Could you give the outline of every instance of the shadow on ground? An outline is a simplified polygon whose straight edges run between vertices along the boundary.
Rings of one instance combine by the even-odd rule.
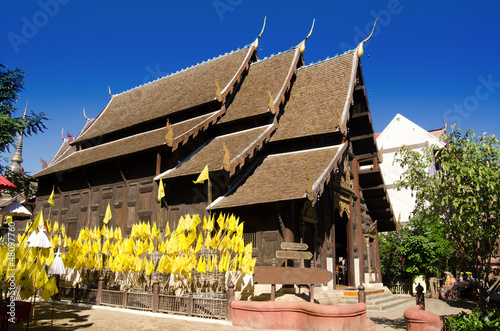
[[[406,330],[406,323],[403,317],[396,319],[391,319],[383,317],[370,317],[370,318],[375,324],[376,325],[383,325],[391,328],[397,330]]]
[[[29,330],[62,330],[66,331],[84,329],[92,326],[95,323],[87,322],[90,315],[89,308],[61,305],[55,305],[54,308],[52,304],[43,302],[37,302],[35,308],[34,319],[30,321]],[[27,322],[24,321],[23,323],[9,324],[8,330],[27,330]]]

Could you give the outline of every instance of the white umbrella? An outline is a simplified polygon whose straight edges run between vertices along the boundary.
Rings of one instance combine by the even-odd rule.
[[[52,246],[45,232],[45,228],[43,226],[39,228],[39,232],[38,232],[33,240],[29,243],[28,247],[50,248],[52,247]]]
[[[30,235],[27,240],[28,245],[29,244],[35,240],[37,234],[36,230],[33,230],[33,231]]]
[[[0,210],[0,214],[12,216],[32,216],[32,213],[22,205],[19,201],[15,200],[14,201]]]
[[[61,275],[66,273],[65,270],[65,268],[62,260],[60,251],[59,250],[55,253],[55,257],[48,271],[48,274],[51,275]]]
[[[61,255],[59,248],[58,251],[55,253],[55,257],[48,271],[49,276],[50,275],[56,275],[57,286],[59,289],[59,279],[60,275],[65,274],[65,269],[64,264],[60,255]],[[53,323],[54,306],[55,302],[53,300],[52,314],[51,323],[51,328]]]

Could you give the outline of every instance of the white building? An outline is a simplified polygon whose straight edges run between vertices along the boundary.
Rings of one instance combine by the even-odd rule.
[[[405,225],[410,218],[415,204],[415,198],[411,196],[411,191],[407,189],[402,189],[398,191],[394,186],[395,181],[399,180],[403,170],[398,163],[394,163],[395,152],[404,144],[413,150],[420,150],[425,147],[433,145],[444,147],[445,143],[440,141],[439,137],[444,132],[444,128],[430,131],[425,130],[400,114],[397,114],[384,130],[376,138],[377,144],[380,151],[383,156],[383,161],[380,165],[385,184],[391,203],[394,215],[400,221],[401,225]]]

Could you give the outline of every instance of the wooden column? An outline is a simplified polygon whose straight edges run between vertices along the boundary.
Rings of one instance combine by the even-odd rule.
[[[328,220],[327,215],[328,215],[327,211],[327,207],[326,203],[322,202],[321,215],[321,219],[320,230],[323,234],[322,256],[322,263],[323,269],[327,269],[327,240],[328,240],[327,236]],[[324,201],[328,201],[328,197],[325,197]],[[328,194],[326,190],[325,191],[325,195],[327,195]]]
[[[123,207],[121,225],[121,229],[123,234],[125,234],[126,221],[128,216],[127,196],[128,192],[128,181],[124,175],[119,162],[117,162],[120,174],[122,178],[124,184],[124,188]],[[90,202],[89,205],[90,207]]]
[[[350,216],[346,226],[347,246],[347,260],[348,286],[356,286],[355,282],[354,265],[354,247],[353,224],[353,202],[354,198],[352,196],[349,198],[350,202],[349,207],[350,213],[349,211]]]
[[[336,251],[336,240],[335,227],[336,217],[335,206],[333,202],[331,205],[332,212],[332,218],[330,232],[331,249],[332,253],[333,276],[333,288],[335,291],[336,287],[337,278],[336,271],[337,262]]]
[[[358,256],[359,258],[359,276],[358,283],[365,283],[364,276],[364,252],[362,224],[361,205],[360,197],[359,176],[359,161],[354,157],[351,163],[352,171],[354,176],[353,181],[353,189],[358,201],[356,205],[356,217],[357,227]]]
[[[375,270],[375,278],[376,282],[382,282],[381,272],[380,257],[379,244],[378,235],[378,231],[374,238],[373,245],[374,249],[373,250],[374,254]]]

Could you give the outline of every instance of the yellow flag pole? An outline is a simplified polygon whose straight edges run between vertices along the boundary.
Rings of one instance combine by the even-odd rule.
[[[208,178],[208,198],[209,212],[209,216],[211,219],[211,212],[212,196],[212,184],[210,178]]]

